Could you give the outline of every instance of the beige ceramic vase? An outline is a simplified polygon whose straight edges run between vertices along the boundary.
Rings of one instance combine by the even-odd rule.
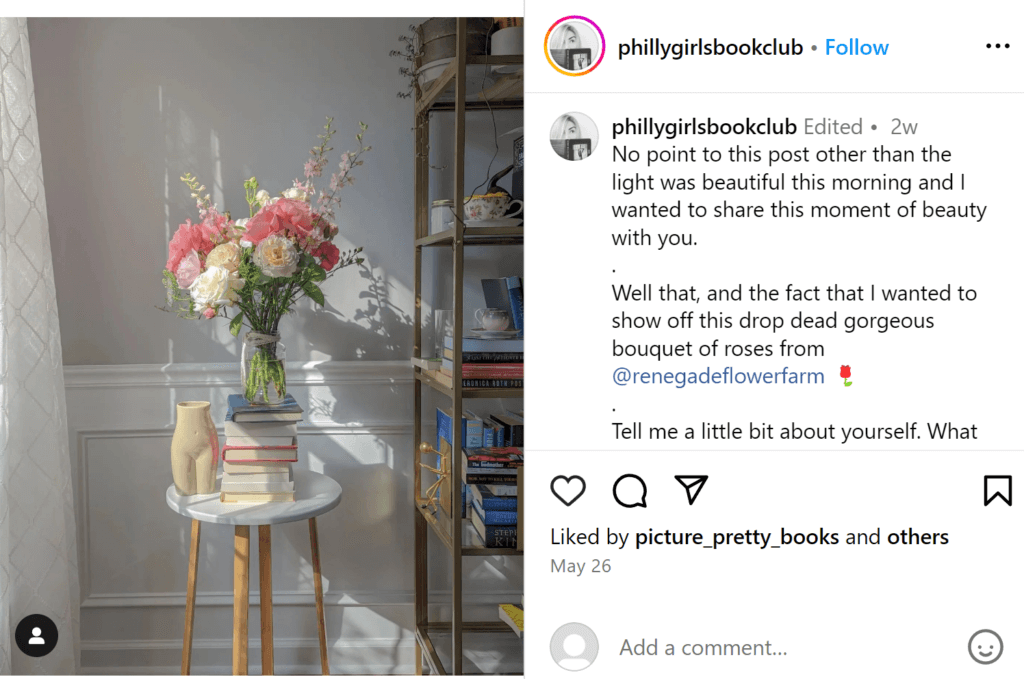
[[[177,403],[177,421],[171,444],[171,456],[173,480],[178,493],[184,495],[208,494],[215,492],[215,485],[219,442],[218,435],[210,414],[210,403],[203,401],[185,401]]]

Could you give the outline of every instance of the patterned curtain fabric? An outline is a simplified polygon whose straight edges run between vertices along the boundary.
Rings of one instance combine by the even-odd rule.
[[[73,492],[71,480],[59,326],[47,219],[26,18],[0,18],[0,305],[0,672],[7,674],[75,674],[79,664],[79,591]],[[18,650],[13,637],[19,621],[30,614],[44,614],[56,624],[59,638],[55,650],[41,658],[31,658]]]

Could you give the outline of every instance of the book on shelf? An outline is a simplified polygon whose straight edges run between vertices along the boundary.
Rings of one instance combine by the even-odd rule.
[[[489,526],[483,523],[483,519],[476,510],[471,508],[469,512],[476,534],[475,536],[471,534],[471,540],[480,543],[477,545],[489,548],[517,548],[517,526]]]
[[[524,303],[522,279],[520,276],[511,276],[503,279],[507,287],[508,297],[511,309],[511,316],[514,328],[522,333],[524,329]]]
[[[291,467],[292,461],[281,461],[259,460],[252,462],[241,462],[223,461],[223,468],[225,475],[230,474],[250,475],[255,474],[262,474],[266,475],[281,474],[287,475]]]
[[[271,472],[233,472],[225,471],[222,478],[222,483],[251,483],[274,482],[286,482],[290,481],[290,464],[288,467]]]
[[[495,486],[479,485],[467,486],[472,501],[478,505],[484,510],[493,511],[499,511],[516,512],[518,509],[518,497],[516,494],[510,495],[499,495],[492,491]],[[516,487],[502,486],[501,489],[511,488],[514,492]]]
[[[222,460],[226,462],[249,462],[253,463],[274,462],[297,462],[297,445],[283,446],[270,446],[258,447],[249,445],[233,446],[229,443],[222,448]]]
[[[523,379],[475,378],[463,378],[462,383],[462,388],[523,388]],[[445,387],[448,388],[453,388],[453,377],[445,374],[439,371],[435,372],[432,371],[428,374]]]
[[[240,394],[231,394],[228,398],[228,406],[226,421],[243,422],[273,422],[277,421],[296,422],[301,420],[303,411],[291,394],[286,394],[282,403],[274,406],[259,404],[251,404]]]
[[[524,377],[524,363],[480,364],[462,363],[462,378],[497,378],[520,379]],[[448,376],[452,376],[454,367],[451,359],[442,359],[441,372]]]
[[[227,446],[235,448],[247,447],[250,448],[281,447],[296,446],[296,436],[237,436],[227,435],[225,438]]]
[[[504,428],[492,420],[488,417],[483,418],[483,427],[484,447],[504,447]]]
[[[492,485],[517,486],[517,469],[486,469],[480,470],[476,469],[470,470],[463,466],[462,471],[462,479],[465,484],[470,485]]]
[[[501,414],[496,414],[492,413],[489,417],[503,428],[504,438],[504,442],[506,446],[511,446],[522,447],[525,445],[524,438],[524,421],[519,417],[505,413]]]
[[[506,623],[518,637],[523,638],[524,628],[524,608],[513,604],[499,604],[498,609],[499,619]]]
[[[478,469],[483,470],[500,469],[513,470],[523,465],[523,449],[516,447],[507,447],[493,448],[463,448],[463,465],[471,471]]]
[[[480,515],[482,523],[487,526],[496,526],[500,525],[507,526],[516,526],[518,523],[518,511],[504,510],[485,509],[474,499],[471,499],[471,506],[474,512]]]
[[[288,492],[294,491],[294,481],[266,481],[258,482],[228,481],[222,479],[221,492],[248,493],[265,493]]]
[[[483,421],[464,409],[461,420],[461,445],[465,447],[483,447]],[[442,440],[447,441],[450,445],[454,445],[452,437],[453,427],[453,411],[450,407],[445,409],[438,407],[436,411],[437,438],[435,449],[440,450]]]
[[[228,492],[221,492],[220,498],[223,503],[259,503],[282,502],[290,502],[294,501],[294,492],[261,492],[250,493]]]
[[[477,487],[484,488],[492,495],[501,498],[514,498],[518,504],[518,485],[475,484],[469,488]]]
[[[486,353],[501,352],[524,353],[524,340],[521,338],[487,339],[474,336],[462,337],[462,352],[479,352]],[[454,337],[450,335],[445,335],[444,345],[446,349],[454,350]]]
[[[484,352],[463,350],[462,357],[463,365],[471,364],[475,365],[480,364],[520,364],[524,362],[524,354],[522,351],[516,352],[502,352],[492,351]],[[450,347],[443,350],[443,359],[453,360],[454,356],[454,351]],[[439,364],[435,363],[431,368],[436,369]]]
[[[249,437],[253,439],[263,439],[267,437],[294,437],[298,435],[298,423],[278,422],[238,422],[227,420],[224,426],[225,437]]]

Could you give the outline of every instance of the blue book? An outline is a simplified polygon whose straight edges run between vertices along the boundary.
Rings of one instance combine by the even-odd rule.
[[[518,524],[518,511],[488,510],[482,508],[475,499],[472,502],[473,511],[477,513],[485,526],[513,526]]]
[[[471,336],[462,338],[462,351],[467,352],[494,353],[495,352],[507,353],[524,352],[524,340],[520,338],[498,339],[485,339]],[[445,348],[450,349],[454,349],[454,338],[450,335],[446,335],[444,342]]]
[[[518,508],[518,498],[516,495],[506,496],[495,495],[487,486],[481,485],[470,485],[469,489],[474,505],[486,511],[497,511],[516,512]]]
[[[483,446],[483,421],[469,413],[463,413],[461,420],[461,441],[463,447],[475,448]],[[437,436],[435,449],[440,450],[440,445],[442,440],[446,441],[454,448],[452,437],[452,415],[441,408],[437,408],[436,414]]]
[[[483,522],[483,518],[474,506],[468,514],[478,535],[478,543],[482,546],[490,548],[517,548],[517,525],[488,525]]]
[[[288,422],[301,421],[303,410],[291,394],[286,394],[282,403],[277,405],[251,404],[240,394],[229,394],[228,399],[228,406],[225,421],[246,422],[261,422],[284,421]]]
[[[512,310],[511,314],[513,322],[514,328],[522,332],[524,329],[524,301],[522,279],[520,276],[512,276],[504,279],[508,289],[509,302]]]

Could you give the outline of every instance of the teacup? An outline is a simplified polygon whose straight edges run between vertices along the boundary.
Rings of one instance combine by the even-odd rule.
[[[504,331],[509,327],[511,319],[509,314],[505,309],[491,308],[477,309],[475,313],[475,318],[484,330],[491,331]]]
[[[494,194],[476,195],[466,198],[464,205],[464,219],[468,222],[491,220],[514,217],[523,211],[523,202],[519,200],[512,200],[508,194],[500,193],[492,193]],[[518,204],[518,208],[512,214],[506,214],[514,202]]]

